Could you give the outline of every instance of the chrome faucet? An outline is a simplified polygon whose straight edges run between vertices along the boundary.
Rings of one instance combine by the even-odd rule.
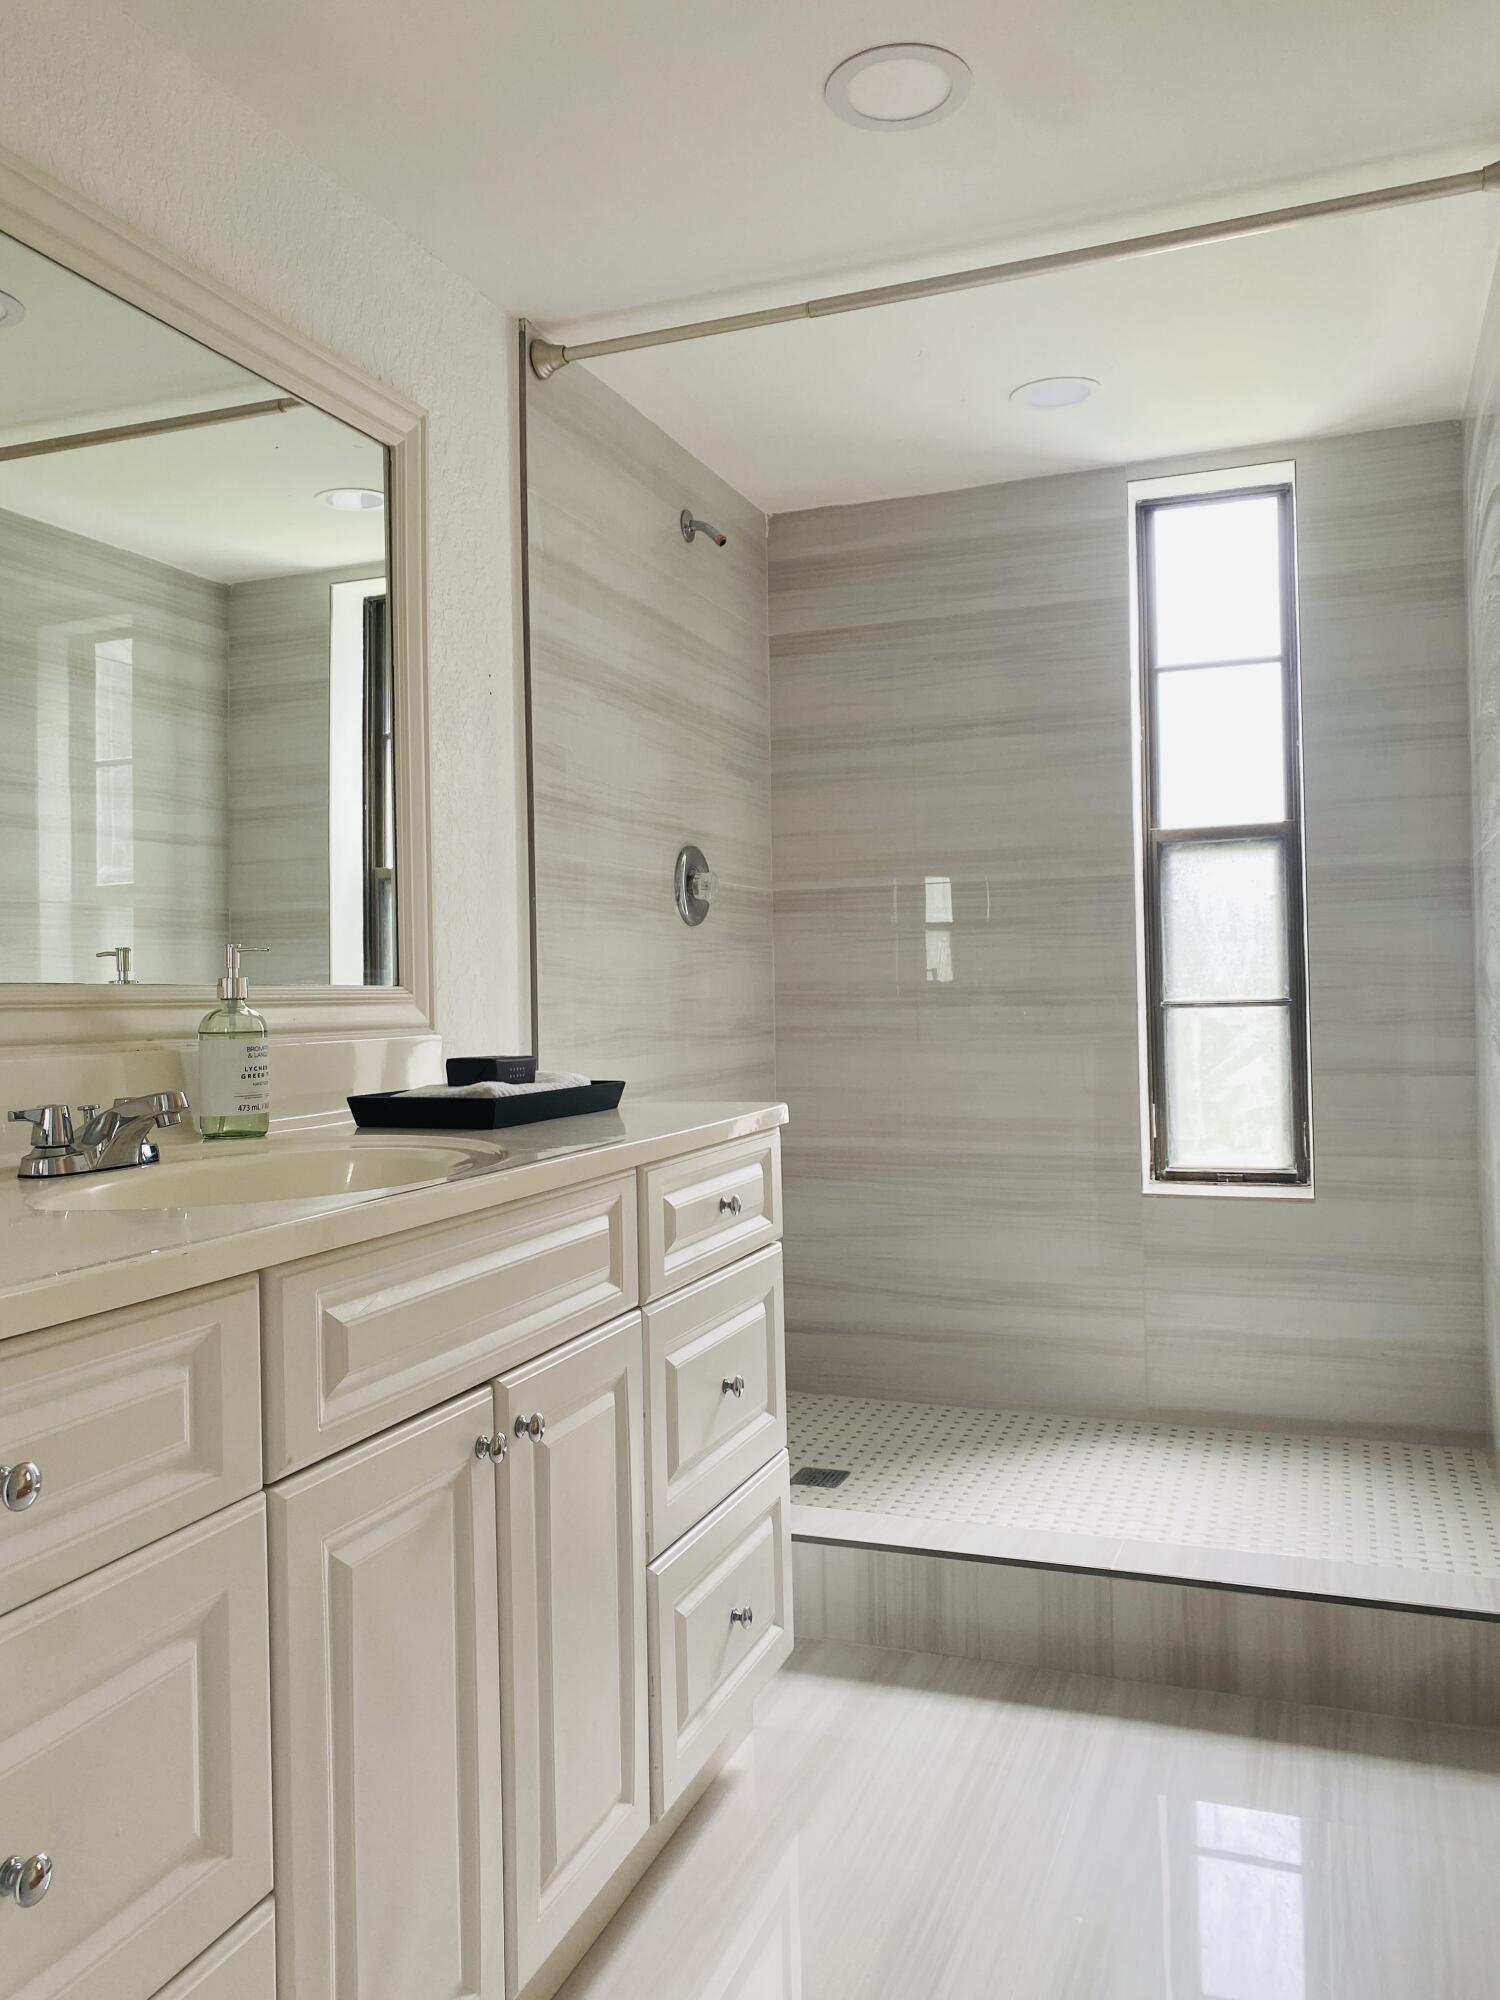
[[[190,1106],[185,1093],[177,1089],[143,1095],[120,1097],[103,1110],[91,1104],[79,1107],[84,1127],[75,1137],[73,1114],[67,1105],[55,1104],[9,1111],[8,1120],[31,1122],[32,1147],[22,1158],[18,1171],[19,1178],[48,1178],[146,1166],[158,1160],[160,1151],[150,1136],[156,1128],[178,1125]]]

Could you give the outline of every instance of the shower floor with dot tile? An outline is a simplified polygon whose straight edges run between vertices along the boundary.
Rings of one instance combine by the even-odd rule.
[[[1500,1616],[1500,1481],[1493,1456],[1480,1447],[1152,1421],[980,1410],[798,1392],[788,1399],[794,1534],[806,1539],[854,1542],[1415,1605]],[[798,1481],[798,1472],[821,1468],[849,1472],[837,1486]]]

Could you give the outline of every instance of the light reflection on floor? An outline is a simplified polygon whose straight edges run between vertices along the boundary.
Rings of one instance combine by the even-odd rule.
[[[829,1646],[803,1647],[762,1703],[755,1734],[563,1991],[570,2000],[994,2000],[1465,2000],[1500,1990],[1500,1736],[1142,1685],[1005,1670],[978,1663]]]

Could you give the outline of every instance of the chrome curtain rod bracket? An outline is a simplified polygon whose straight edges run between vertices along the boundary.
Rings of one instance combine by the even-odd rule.
[[[1258,234],[1303,221],[1376,211],[1468,193],[1500,191],[1500,160],[1480,168],[1425,180],[1065,250],[755,311],[669,326],[577,344],[562,344],[533,335],[528,350],[532,372],[543,382],[573,362],[986,287],[1099,262],[1113,261]]]

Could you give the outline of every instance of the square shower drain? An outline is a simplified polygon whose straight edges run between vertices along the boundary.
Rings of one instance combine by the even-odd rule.
[[[793,1476],[790,1483],[795,1486],[803,1486],[825,1488],[838,1488],[851,1476],[850,1470],[818,1466],[801,1467]]]

